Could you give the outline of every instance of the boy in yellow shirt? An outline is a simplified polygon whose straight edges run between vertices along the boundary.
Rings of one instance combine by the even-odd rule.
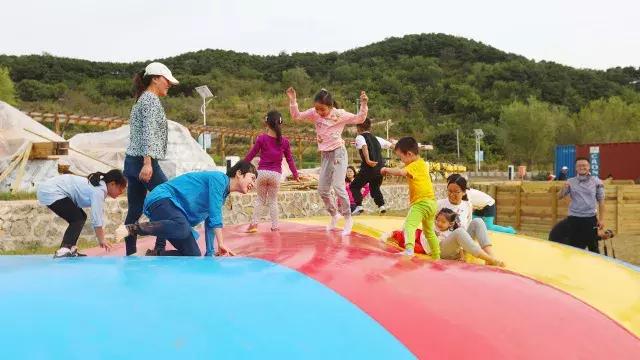
[[[385,175],[402,176],[407,177],[409,188],[410,208],[406,217],[404,227],[404,238],[406,239],[405,250],[405,254],[410,255],[414,255],[415,237],[415,233],[421,222],[422,224],[422,229],[432,251],[431,255],[434,260],[440,259],[440,251],[439,242],[434,231],[434,224],[437,205],[435,200],[435,196],[427,165],[425,161],[419,157],[418,142],[412,137],[403,137],[397,143],[394,149],[395,153],[406,166],[400,169],[396,168],[389,168],[385,167],[381,169],[381,174]]]

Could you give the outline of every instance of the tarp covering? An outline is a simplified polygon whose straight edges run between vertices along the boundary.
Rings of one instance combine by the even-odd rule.
[[[187,128],[173,121],[168,121],[168,135],[167,158],[159,162],[167,177],[171,178],[184,173],[192,171],[211,170],[215,169],[215,164],[212,158],[208,155],[191,135]],[[123,167],[126,148],[129,143],[129,135],[130,127],[126,125],[116,129],[100,132],[77,134],[68,141],[71,148],[79,150],[92,157],[111,164],[116,164],[119,169]]]

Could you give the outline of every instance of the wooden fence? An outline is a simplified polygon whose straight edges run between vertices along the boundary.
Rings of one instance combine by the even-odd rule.
[[[569,202],[568,198],[557,200],[557,192],[564,184],[563,182],[545,183],[525,182],[510,182],[497,184],[482,183],[472,184],[473,187],[490,195],[496,200],[497,213],[496,222],[501,225],[510,225],[521,231],[541,233],[548,233],[555,224],[567,216]],[[640,185],[608,183],[605,187],[605,215],[604,219],[606,228],[612,229],[618,234],[640,234]]]

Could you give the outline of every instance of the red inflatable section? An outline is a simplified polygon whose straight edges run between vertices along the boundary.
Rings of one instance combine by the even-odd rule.
[[[454,261],[432,262],[424,259],[408,258],[398,254],[399,250],[366,236],[355,234],[344,238],[337,232],[326,232],[323,227],[281,222],[281,232],[244,233],[245,226],[225,227],[225,241],[239,255],[259,258],[278,263],[306,274],[348,299],[380,323],[420,358],[456,359],[461,358],[494,359],[502,358],[515,359],[633,359],[640,353],[640,339],[595,309],[565,293],[530,279],[495,268]],[[333,314],[336,322],[336,331],[340,331],[341,314]],[[152,246],[151,239],[146,239],[141,246]]]

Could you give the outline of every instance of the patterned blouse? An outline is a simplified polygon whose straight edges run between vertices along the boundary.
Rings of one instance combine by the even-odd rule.
[[[133,105],[129,121],[130,129],[130,142],[125,154],[132,156],[149,156],[154,159],[165,159],[167,150],[168,130],[168,125],[165,113],[162,105],[158,96],[146,90],[140,97],[137,102]]]

